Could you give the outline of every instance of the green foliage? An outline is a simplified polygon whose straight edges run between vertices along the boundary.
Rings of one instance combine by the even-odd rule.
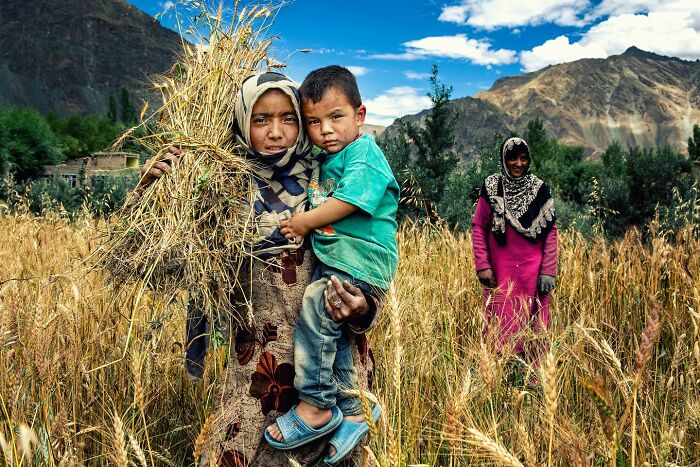
[[[117,108],[116,99],[114,95],[115,94],[110,94],[108,102],[108,112],[107,116],[110,120],[112,123],[116,123],[118,118],[117,112]]]
[[[528,144],[532,158],[532,165],[531,170],[537,174],[541,174],[543,169],[547,162],[554,159],[558,149],[558,144],[556,140],[548,136],[544,127],[544,122],[538,117],[534,120],[528,122],[526,131],[523,137]]]
[[[696,161],[700,160],[700,125],[695,124],[693,128],[693,134],[688,140],[688,154],[691,160],[695,160]]]
[[[137,120],[137,116],[136,111],[128,91],[126,88],[122,88],[121,93],[120,99],[121,115],[121,121],[125,124],[129,126],[133,125]]]
[[[547,134],[542,120],[536,119],[528,123],[523,136],[529,144],[532,160],[532,171],[549,185],[555,198],[559,227],[577,229],[586,234],[623,235],[631,225],[644,229],[655,218],[664,229],[676,231],[691,222],[697,222],[700,215],[699,187],[690,174],[692,160],[668,147],[653,149],[635,148],[625,149],[617,140],[612,143],[599,160],[584,158],[583,148],[564,144]],[[479,149],[480,157],[469,163],[455,164],[456,157],[451,151],[454,135],[449,128],[454,116],[445,106],[452,90],[437,82],[437,71],[434,67],[431,82],[434,114],[426,120],[425,129],[400,121],[398,134],[385,136],[380,143],[403,188],[403,200],[423,197],[425,204],[414,202],[412,208],[402,207],[400,214],[416,216],[439,217],[455,228],[469,228],[483,179],[499,170],[499,148],[505,136],[496,134],[490,144]],[[696,124],[694,137],[688,142],[691,158],[698,157],[692,153],[700,148],[700,129]],[[440,136],[439,128],[448,129]],[[434,211],[425,207],[434,206]]]
[[[547,135],[542,120],[538,118],[529,122],[524,137],[528,144],[532,158],[532,171],[549,185],[559,200],[572,202],[580,205],[584,204],[591,190],[591,180],[598,175],[600,167],[597,163],[584,160],[584,148],[562,144]]]
[[[114,123],[107,117],[90,116],[84,117],[76,115],[60,117],[53,113],[49,113],[46,118],[33,109],[16,107],[5,110],[0,109],[0,176],[11,172],[17,180],[25,180],[36,177],[41,172],[41,166],[56,164],[68,159],[74,159],[86,156],[93,152],[104,150],[126,129],[122,123]],[[141,152],[139,148],[134,146],[127,149]]]
[[[1,116],[0,119],[0,177],[4,176],[5,174],[9,174],[12,167],[12,157],[9,150],[9,144],[7,130],[4,126],[3,121]]]
[[[657,205],[669,205],[673,198],[672,188],[678,186],[684,193],[688,187],[683,186],[681,175],[690,171],[690,161],[682,155],[675,152],[672,148],[666,146],[656,150],[635,148],[631,148],[627,155],[627,172],[629,191],[629,223],[635,225],[642,225],[654,216]]]
[[[133,190],[137,183],[139,178],[138,172],[127,175],[101,175],[92,178],[91,183],[84,191],[84,198],[89,204],[89,208],[95,217],[106,217],[121,207],[126,199],[127,195]]]
[[[100,175],[94,180],[85,180],[85,172],[79,175],[84,188],[73,188],[62,179],[51,182],[35,180],[44,165],[58,164],[67,158],[72,159],[86,156],[93,152],[107,149],[126,127],[120,122],[115,123],[108,117],[87,116],[83,117],[75,115],[60,117],[50,112],[45,118],[33,109],[18,107],[0,111],[0,200],[16,208],[21,204],[37,214],[47,210],[58,210],[71,215],[84,207],[99,217],[108,215],[121,205],[127,194],[136,184],[138,175],[118,176]],[[134,141],[124,148],[134,152],[144,152]]]
[[[625,175],[626,169],[625,151],[620,142],[616,140],[614,140],[605,151],[601,158],[605,174],[614,178],[620,178]]]
[[[426,118],[423,127],[404,120],[399,120],[398,135],[380,140],[380,144],[388,159],[394,163],[393,167],[398,181],[404,189],[404,197],[410,199],[415,207],[413,214],[424,212],[432,219],[438,218],[436,208],[442,198],[446,183],[458,160],[452,149],[455,143],[453,127],[457,115],[448,107],[453,88],[439,82],[437,65],[433,65],[430,80],[431,90],[427,95],[432,101],[432,111]]]
[[[677,232],[688,225],[700,225],[700,185],[697,181],[683,192],[677,187],[672,188],[672,202],[665,206],[660,206],[658,213],[658,218],[660,226],[664,229],[670,231]]]
[[[37,176],[41,170],[41,166],[59,163],[63,158],[59,148],[58,140],[43,116],[33,109],[17,107],[13,107],[6,111],[0,110],[0,173],[13,173],[17,179],[22,180]]]
[[[74,115],[59,117],[50,113],[46,118],[52,130],[59,139],[62,152],[66,159],[74,159],[87,156],[91,153],[104,150],[111,145],[126,128],[121,124],[112,122],[109,117],[89,116],[85,117]]]
[[[49,211],[57,211],[67,213],[77,212],[83,203],[82,191],[73,188],[64,180],[60,179],[55,181],[49,182],[41,180],[33,181],[27,181],[18,185],[17,191],[23,194],[27,201],[29,209],[34,213],[39,214]]]
[[[467,166],[461,165],[454,170],[447,181],[443,197],[438,206],[438,211],[441,217],[454,227],[463,229],[471,226],[471,221],[484,179],[489,175],[499,170],[500,161],[499,156],[500,146],[504,138],[502,134],[496,133],[490,144],[482,146],[479,150],[480,157],[478,161]]]
[[[0,178],[0,199],[5,200],[11,209],[16,210],[25,208],[36,214],[44,214],[48,211],[59,212],[71,219],[83,211],[89,213],[95,217],[106,217],[110,215],[122,206],[126,198],[138,181],[138,173],[127,175],[97,175],[92,177],[84,187],[72,188],[67,181],[60,179],[54,181],[34,180],[28,180],[16,183],[11,177]]]

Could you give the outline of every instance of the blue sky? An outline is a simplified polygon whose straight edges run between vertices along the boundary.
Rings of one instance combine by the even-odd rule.
[[[286,73],[299,82],[311,69],[330,64],[338,64],[349,67],[355,72],[368,112],[368,123],[388,125],[398,116],[415,113],[430,105],[425,93],[429,90],[428,76],[432,63],[438,64],[441,81],[454,87],[453,98],[471,96],[491,86],[497,78],[540,69],[545,66],[585,58],[602,58],[621,53],[632,45],[661,54],[692,60],[700,58],[700,0],[439,0],[362,0],[352,1],[330,0],[293,0],[285,3],[277,13],[271,32],[278,37],[272,51],[275,58],[287,64]],[[183,14],[183,9],[166,0],[126,0],[151,15],[165,12],[160,18],[164,25],[172,28],[175,24],[175,8]],[[310,54],[297,53],[303,49],[312,49]],[[224,6],[232,6],[233,0],[224,0]]]

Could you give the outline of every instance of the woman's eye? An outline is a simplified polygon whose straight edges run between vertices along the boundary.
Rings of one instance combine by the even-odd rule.
[[[260,117],[253,119],[253,123],[257,125],[260,125],[265,123],[265,119]]]
[[[286,123],[297,123],[297,119],[296,118],[292,116],[289,116],[284,119],[285,124]]]

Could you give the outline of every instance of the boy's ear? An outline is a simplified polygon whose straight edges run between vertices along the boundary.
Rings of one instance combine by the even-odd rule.
[[[358,127],[363,125],[365,120],[366,114],[367,111],[365,106],[364,105],[360,105],[357,110],[356,113],[356,119]]]

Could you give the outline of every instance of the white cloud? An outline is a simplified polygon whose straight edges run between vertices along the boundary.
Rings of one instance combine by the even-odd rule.
[[[696,0],[668,0],[664,1],[652,0],[604,0],[591,12],[590,17],[595,18],[606,16],[616,16],[626,14],[646,13],[663,11],[692,12],[698,13],[700,10],[700,6]]]
[[[405,77],[412,80],[426,80],[431,76],[430,73],[423,73],[411,71],[410,70],[404,72]]]
[[[439,20],[445,22],[457,23],[490,30],[502,27],[518,27],[541,24],[552,23],[564,26],[580,26],[584,24],[584,20],[581,16],[590,6],[589,0],[462,0],[458,5],[450,5],[443,7]]]
[[[346,66],[347,69],[356,76],[362,76],[366,74],[370,71],[370,69],[365,67],[359,66]]]
[[[403,43],[406,51],[399,54],[381,54],[369,56],[370,58],[400,60],[412,60],[431,57],[442,57],[467,60],[479,65],[495,65],[512,63],[516,61],[516,52],[508,49],[492,50],[490,41],[481,39],[470,39],[464,34],[458,34],[453,36],[436,36],[428,37]]]
[[[370,124],[382,125],[386,126],[391,124],[397,118],[410,114],[414,114],[431,107],[431,101],[426,95],[422,94],[419,88],[407,86],[391,88],[375,98],[363,101],[368,111],[366,122]]]
[[[470,14],[469,6],[463,4],[459,4],[461,5],[444,6],[441,13],[439,17],[439,21],[461,24],[465,22]]]
[[[608,56],[605,50],[597,44],[593,44],[587,45],[579,43],[570,43],[568,37],[562,35],[554,39],[550,39],[541,45],[535,47],[531,50],[521,52],[520,59],[522,65],[525,71],[534,71],[542,68],[548,65],[578,60],[584,58],[604,58]]]
[[[163,13],[167,12],[167,11],[176,6],[176,3],[172,1],[169,0],[164,2],[159,2],[159,4],[162,8]]]
[[[700,3],[693,10],[671,9],[659,7],[659,11],[651,11],[647,14],[624,14],[612,16],[589,29],[577,42],[571,42],[567,36],[559,36],[520,54],[520,61],[526,71],[537,70],[547,65],[567,62],[584,58],[602,58],[621,53],[631,46],[663,55],[674,56],[690,60],[700,58],[700,31],[697,25],[697,14],[700,9]]]

